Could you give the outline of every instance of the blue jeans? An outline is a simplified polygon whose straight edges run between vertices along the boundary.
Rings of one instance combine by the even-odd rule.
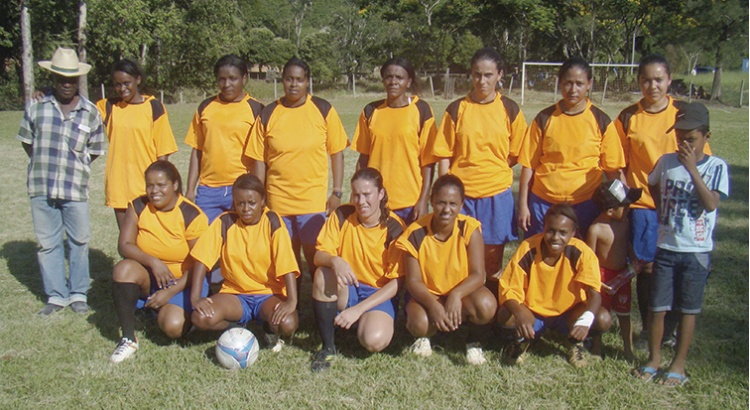
[[[90,238],[89,215],[89,202],[72,201],[49,199],[45,197],[32,197],[30,202],[34,231],[40,246],[37,255],[43,282],[44,290],[48,298],[47,303],[64,306],[77,301],[86,302],[87,298],[86,294],[90,286],[88,248]],[[63,241],[63,232],[66,235],[69,249],[69,275],[66,275],[65,260],[65,251]]]

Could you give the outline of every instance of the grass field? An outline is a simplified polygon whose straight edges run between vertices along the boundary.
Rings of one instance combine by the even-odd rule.
[[[95,162],[92,180],[91,214],[93,238],[90,251],[92,284],[89,299],[93,313],[80,317],[68,309],[46,320],[35,316],[45,301],[35,256],[36,246],[25,188],[27,159],[15,136],[22,112],[0,112],[0,151],[6,152],[6,161],[0,182],[0,222],[0,296],[4,302],[0,307],[0,408],[250,408],[258,406],[273,408],[541,408],[748,409],[748,110],[711,106],[712,150],[731,165],[731,197],[720,204],[713,269],[688,364],[691,382],[682,389],[669,389],[639,382],[627,375],[631,367],[622,358],[621,345],[615,329],[605,336],[606,359],[580,370],[569,366],[558,342],[547,339],[521,367],[511,368],[499,364],[502,346],[494,342],[485,347],[489,363],[478,368],[465,364],[462,334],[436,339],[437,353],[427,359],[416,358],[406,351],[412,340],[399,317],[394,343],[383,353],[370,355],[357,346],[356,336],[342,332],[338,338],[341,353],[328,373],[310,374],[310,358],[319,345],[309,302],[309,281],[305,280],[300,331],[292,344],[277,355],[262,349],[257,363],[245,371],[227,371],[217,365],[213,352],[218,333],[195,332],[183,340],[171,341],[161,335],[153,320],[140,318],[137,327],[141,349],[133,359],[113,367],[108,360],[118,338],[118,326],[111,299],[111,267],[120,259],[116,249],[117,229],[111,210],[103,206],[103,159]],[[189,150],[182,142],[196,104],[168,105],[167,110],[181,150],[172,159],[186,176]],[[353,98],[329,96],[351,136],[361,107],[381,95]],[[352,152],[346,152],[346,179],[352,175],[356,158]],[[429,99],[439,120],[448,101]],[[523,107],[528,122],[543,106],[527,105]],[[602,107],[614,118],[624,105],[606,105]],[[511,244],[506,252],[506,261],[517,245]]]

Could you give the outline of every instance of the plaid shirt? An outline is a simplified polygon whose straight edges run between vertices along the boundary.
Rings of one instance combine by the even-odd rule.
[[[16,138],[24,143],[33,146],[28,169],[27,189],[30,197],[43,196],[52,199],[79,201],[87,201],[89,194],[88,184],[91,168],[91,155],[105,155],[104,143],[105,135],[101,117],[95,105],[81,95],[77,105],[69,114],[69,118],[65,118],[59,104],[53,95],[46,95],[42,101],[33,103],[27,108]]]

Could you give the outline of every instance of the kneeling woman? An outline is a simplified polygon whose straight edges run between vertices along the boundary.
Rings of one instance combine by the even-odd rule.
[[[158,311],[157,319],[159,327],[169,338],[179,338],[190,328],[190,314],[189,271],[193,262],[188,255],[197,238],[206,231],[208,224],[207,216],[193,203],[182,196],[181,179],[176,167],[166,160],[158,160],[150,165],[145,172],[146,195],[137,198],[128,205],[120,232],[118,247],[120,254],[125,258],[113,268],[113,299],[122,330],[122,338],[111,358],[111,362],[118,363],[133,355],[139,349],[134,330],[136,307],[145,307]],[[145,305],[139,298],[145,298]]]
[[[390,243],[404,231],[402,221],[387,208],[388,199],[381,174],[373,168],[362,168],[351,179],[352,203],[338,207],[327,220],[318,237],[314,262],[319,267],[315,273],[313,283],[313,301],[316,318],[323,342],[323,348],[313,358],[312,371],[319,371],[329,368],[329,361],[335,354],[334,335],[335,325],[347,329],[357,324],[357,335],[361,345],[371,352],[380,352],[389,345],[393,336],[397,302],[396,296],[401,275],[400,252]]]
[[[405,252],[406,286],[408,291],[406,307],[407,329],[417,339],[412,348],[413,352],[420,356],[429,356],[432,352],[429,339],[436,331],[449,332],[457,330],[462,323],[468,320],[470,324],[467,348],[467,361],[472,364],[481,364],[486,362],[478,340],[480,331],[479,326],[487,324],[494,318],[497,303],[490,291],[485,287],[484,244],[479,222],[474,218],[460,214],[465,196],[463,183],[458,177],[448,174],[438,178],[432,188],[431,201],[433,212],[410,225],[396,243],[397,247]]]
[[[267,338],[274,351],[280,351],[284,340],[277,337],[291,337],[298,327],[296,278],[299,274],[289,235],[280,216],[266,207],[266,193],[263,183],[256,177],[250,174],[244,174],[237,178],[232,187],[232,192],[235,211],[225,212],[218,217],[196,244],[191,253],[196,262],[193,271],[193,287],[191,297],[195,309],[192,315],[193,322],[199,329],[224,330],[233,322],[243,325],[254,319],[263,323]],[[207,269],[213,266],[220,259],[224,282],[218,294],[206,298],[201,289]]]

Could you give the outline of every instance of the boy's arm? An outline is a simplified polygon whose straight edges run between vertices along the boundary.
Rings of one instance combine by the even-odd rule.
[[[578,319],[570,331],[569,336],[577,340],[582,341],[587,337],[590,329],[594,325],[596,314],[599,310],[601,306],[601,295],[593,287],[586,285],[585,289],[587,296],[587,305],[586,310]]]
[[[697,195],[700,203],[707,212],[713,212],[717,207],[720,199],[720,195],[718,192],[710,190],[703,180],[702,176],[697,168],[696,159],[694,153],[695,148],[686,143],[682,143],[678,148],[678,158],[681,164],[683,165],[690,175]]]

